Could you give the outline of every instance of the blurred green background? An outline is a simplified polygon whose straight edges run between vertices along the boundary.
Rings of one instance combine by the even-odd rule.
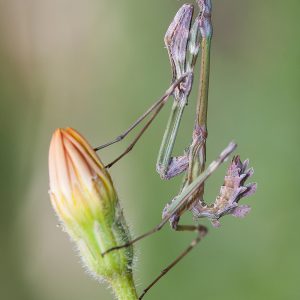
[[[47,160],[50,137],[56,127],[72,126],[81,132],[95,146],[105,142],[117,135],[142,113],[167,88],[171,78],[170,67],[162,37],[174,15],[183,2],[175,0],[1,0],[0,5],[0,40],[1,186],[0,299],[47,300],[112,299],[109,290],[86,275],[66,234],[61,231],[49,202]],[[213,14],[214,32],[212,56],[209,115],[208,161],[212,160],[231,138],[237,140],[242,158],[249,157],[256,172],[253,180],[258,182],[257,194],[243,202],[252,205],[252,213],[243,220],[224,218],[220,229],[211,229],[206,239],[150,292],[146,299],[293,299],[300,299],[300,246],[299,221],[300,203],[298,190],[300,137],[299,132],[299,82],[300,76],[299,1],[259,0],[243,1],[233,0],[215,1]],[[170,103],[132,153],[111,170],[128,221],[134,234],[139,234],[150,228],[159,221],[164,204],[178,192],[181,178],[162,183],[155,171],[156,157],[169,111]],[[162,232],[136,245],[135,278],[140,291],[194,238],[193,234],[176,233],[166,227]],[[179,154],[190,140],[194,115],[196,87],[186,112],[176,149]],[[207,183],[206,200],[211,201],[218,192],[225,166]],[[107,163],[124,149],[130,139],[99,153],[102,159]],[[183,218],[185,223],[192,223],[192,216],[188,214]]]

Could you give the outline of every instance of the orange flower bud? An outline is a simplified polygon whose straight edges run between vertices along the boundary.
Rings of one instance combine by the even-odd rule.
[[[61,220],[65,223],[73,223],[71,222],[83,223],[87,222],[92,218],[96,218],[103,214],[104,210],[108,211],[113,210],[117,199],[116,193],[110,176],[103,164],[86,140],[77,132],[70,128],[65,129],[57,129],[53,135],[50,146],[49,157],[50,196],[53,207]]]
[[[75,242],[81,255],[83,261],[94,276],[107,280],[112,286],[118,296],[123,299],[124,287],[130,299],[137,299],[132,277],[132,263],[133,251],[131,247],[110,253],[102,257],[102,253],[111,248],[130,241],[130,236],[110,175],[93,149],[83,137],[72,128],[58,129],[54,132],[50,145],[49,158],[50,197],[54,209],[66,230]]]

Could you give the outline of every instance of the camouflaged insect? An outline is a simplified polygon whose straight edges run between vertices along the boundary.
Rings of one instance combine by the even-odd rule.
[[[228,169],[224,179],[224,183],[220,190],[220,192],[215,201],[212,205],[206,205],[203,201],[199,201],[190,209],[195,217],[200,218],[206,217],[210,219],[214,227],[220,226],[219,219],[225,215],[232,215],[241,218],[245,216],[251,209],[248,205],[239,205],[239,201],[244,197],[251,196],[256,190],[258,184],[254,183],[245,184],[246,180],[253,175],[254,171],[252,167],[248,169],[249,161],[248,159],[242,163],[239,156],[235,156],[232,161]]]

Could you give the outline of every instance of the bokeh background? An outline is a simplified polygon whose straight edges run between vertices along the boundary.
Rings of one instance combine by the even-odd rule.
[[[11,300],[113,299],[108,289],[87,276],[66,234],[61,232],[49,201],[47,160],[50,137],[56,127],[72,126],[81,132],[95,146],[105,142],[117,135],[142,113],[168,86],[171,76],[168,58],[163,43],[163,36],[174,15],[183,2],[175,0],[1,0],[0,5],[0,73],[1,153],[0,157],[1,191],[0,228],[0,299]],[[300,50],[299,27],[300,1],[259,0],[243,1],[233,0],[215,1],[213,14],[214,32],[212,55],[209,118],[208,160],[213,159],[229,140],[235,139],[239,144],[239,152],[243,158],[250,157],[256,172],[254,178],[259,186],[257,194],[244,201],[252,205],[252,213],[246,219],[223,218],[221,229],[212,229],[206,239],[150,292],[146,299],[252,299],[300,299],[299,168],[299,108]],[[181,178],[162,183],[155,171],[156,157],[169,111],[170,103],[132,153],[111,170],[128,221],[134,234],[139,234],[150,228],[159,221],[164,204],[178,192]],[[135,276],[139,291],[193,239],[193,234],[176,233],[167,228],[136,246]],[[185,115],[176,149],[179,154],[190,140],[194,116],[196,87]],[[206,200],[212,200],[220,188],[225,166],[207,183]],[[101,152],[100,157],[107,163],[122,151],[130,139]],[[193,221],[191,215],[184,216],[185,224]]]

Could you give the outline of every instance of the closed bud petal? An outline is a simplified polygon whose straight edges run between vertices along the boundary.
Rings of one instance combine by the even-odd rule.
[[[132,264],[133,252],[132,247],[112,252],[102,257],[102,253],[111,248],[130,241],[130,235],[121,210],[116,192],[111,178],[101,161],[87,141],[77,132],[70,128],[66,129],[57,129],[54,133],[50,144],[49,157],[50,196],[52,205],[66,231],[76,243],[83,261],[90,272],[98,278],[107,280],[114,288],[117,295],[119,295],[118,287],[128,286],[128,293],[133,295],[127,299],[135,299],[136,295],[132,277]]]
[[[116,193],[110,176],[104,167],[102,163],[90,146],[77,132],[69,128],[67,130],[59,129],[54,132],[50,146],[49,158],[50,194],[53,206],[61,220],[66,224],[90,222],[93,219],[105,214],[112,217],[114,214],[114,208],[117,201]]]

